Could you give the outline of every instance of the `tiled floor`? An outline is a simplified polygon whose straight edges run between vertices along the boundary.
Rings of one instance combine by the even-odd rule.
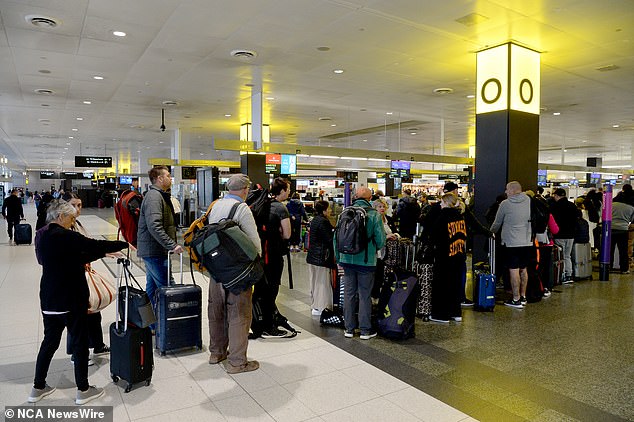
[[[108,356],[95,357],[96,365],[89,369],[90,383],[106,387],[106,395],[90,404],[114,406],[114,421],[230,421],[234,420],[275,421],[469,421],[474,419],[426,393],[410,380],[403,381],[378,368],[377,362],[383,356],[394,359],[388,347],[378,352],[374,348],[391,344],[377,339],[362,344],[358,339],[344,341],[340,331],[321,328],[316,320],[311,318],[307,298],[306,270],[299,257],[294,257],[297,290],[284,289],[280,297],[280,308],[302,332],[296,338],[288,340],[256,340],[249,343],[249,356],[260,361],[261,369],[254,372],[229,376],[219,366],[207,364],[208,353],[194,351],[155,357],[155,369],[150,387],[138,385],[129,393],[123,393],[123,382],[116,386],[110,379]],[[32,246],[8,246],[5,224],[0,224],[0,406],[24,405],[32,384],[35,358],[43,335],[38,296],[41,268],[36,262]],[[62,347],[54,357],[47,382],[59,389],[36,405],[73,405],[75,390],[72,367]],[[94,236],[114,237],[116,229],[112,224],[112,210],[89,210],[79,219]],[[110,306],[103,313],[105,334],[110,322],[114,320],[114,307]],[[105,273],[114,266],[112,261],[97,262],[94,267]],[[34,209],[28,206],[27,219],[33,226],[35,221]],[[144,285],[142,268],[134,267],[133,271]],[[206,293],[207,281],[198,273],[197,279]],[[206,317],[203,326],[204,343],[208,343]]]

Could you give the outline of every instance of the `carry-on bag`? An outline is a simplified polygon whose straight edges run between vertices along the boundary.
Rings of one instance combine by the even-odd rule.
[[[22,223],[14,225],[14,240],[17,245],[23,244],[32,244],[32,226],[27,223]]]
[[[129,268],[129,259],[127,265],[124,261],[122,269],[123,275],[122,280],[125,280],[125,285],[119,283],[118,290],[118,300],[117,307],[119,313],[125,316],[126,325],[131,324],[140,328],[144,328],[148,327],[156,322],[156,318],[151,301],[148,296],[131,272]],[[138,286],[132,287],[132,280]]]
[[[179,349],[195,347],[202,351],[202,290],[192,277],[193,284],[183,284],[183,254],[179,254],[180,258],[180,284],[162,287],[156,291],[155,301],[157,321],[155,346],[159,351],[161,356],[165,356],[166,352]],[[169,281],[171,272],[171,252],[169,252],[167,269]]]
[[[491,237],[489,240],[489,264],[480,262],[475,264],[474,269],[474,290],[473,295],[474,309],[478,311],[493,311],[495,306],[496,275],[491,272],[495,267],[495,239]]]
[[[590,243],[574,243],[573,248],[573,274],[574,280],[579,280],[592,279],[592,252]]]
[[[116,383],[121,379],[127,381],[125,392],[131,391],[133,384],[143,382],[148,386],[151,382],[153,367],[152,333],[149,327],[143,328],[137,327],[129,323],[128,318],[129,314],[128,309],[129,301],[126,295],[117,295],[117,301],[124,301],[122,307],[124,312],[120,313],[119,302],[116,307],[116,320],[110,326],[110,371],[112,380]],[[121,281],[128,278],[130,261],[126,258],[120,258],[117,263],[122,265],[118,282],[119,288],[123,287]]]
[[[404,340],[415,336],[415,318],[416,310],[419,294],[419,288],[416,274],[410,271],[404,271],[396,270],[391,276],[391,283],[386,283],[383,288],[379,302],[378,333],[384,337],[395,340]]]

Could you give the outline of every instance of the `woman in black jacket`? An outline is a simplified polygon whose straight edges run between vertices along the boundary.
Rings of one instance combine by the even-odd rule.
[[[432,246],[434,258],[434,273],[432,283],[431,320],[436,322],[447,323],[451,320],[458,322],[462,321],[461,312],[461,302],[464,291],[462,284],[462,274],[466,258],[466,241],[467,237],[466,224],[462,210],[463,202],[454,194],[445,194],[440,201],[441,210],[438,217],[432,226],[428,240]]]
[[[103,395],[103,389],[88,385],[88,344],[87,319],[89,291],[85,274],[85,264],[104,257],[106,253],[118,252],[128,246],[126,242],[91,239],[69,229],[75,224],[76,209],[64,200],[54,200],[47,209],[47,220],[49,224],[36,232],[35,249],[38,261],[43,267],[40,285],[40,302],[44,326],[44,337],[37,357],[34,384],[28,402],[33,403],[54,392],[55,388],[46,384],[46,378],[51,361],[60,344],[62,334],[65,328],[73,338],[72,345],[74,360],[75,382],[78,388],[75,403],[80,405]]]
[[[315,209],[316,215],[312,220],[310,225],[309,240],[309,246],[306,261],[308,264],[311,292],[311,301],[312,315],[319,316],[325,308],[333,309],[333,298],[331,284],[332,270],[335,266],[334,262],[333,239],[333,228],[330,222],[326,216],[329,205],[327,201],[320,200],[315,202]]]

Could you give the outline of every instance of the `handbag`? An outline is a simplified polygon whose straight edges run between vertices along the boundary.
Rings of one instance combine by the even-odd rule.
[[[117,315],[117,320],[121,314],[121,320],[140,328],[146,328],[157,321],[152,304],[147,293],[143,290],[138,282],[131,273],[129,269],[129,261],[125,260],[128,264],[123,266],[123,277],[125,281],[125,285],[121,284],[118,291],[118,307],[119,315]],[[132,286],[130,282],[130,278],[137,284],[138,288]]]
[[[115,300],[116,290],[112,281],[100,274],[91,267],[87,265],[86,270],[86,278],[89,290],[89,304],[88,313],[96,313],[102,310]]]
[[[321,325],[337,327],[338,328],[345,328],[344,320],[343,315],[335,310],[331,310],[327,308],[322,310],[320,318],[320,323]]]

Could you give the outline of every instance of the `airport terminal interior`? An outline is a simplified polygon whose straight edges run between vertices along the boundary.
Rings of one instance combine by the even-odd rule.
[[[364,185],[396,202],[405,190],[435,199],[447,181],[458,185],[461,197],[475,203],[475,216],[485,223],[483,212],[515,177],[531,190],[563,188],[571,201],[595,187],[616,194],[634,176],[634,3],[630,0],[559,0],[542,2],[391,0],[0,0],[0,198],[15,188],[24,192],[25,221],[35,229],[36,209],[32,193],[55,189],[76,192],[85,204],[80,220],[94,238],[117,239],[117,224],[112,206],[121,191],[136,183],[142,193],[149,187],[148,170],[156,165],[168,166],[173,179],[172,197],[181,209],[178,236],[220,195],[232,173],[244,172],[263,185],[282,174],[310,209],[318,196],[328,199],[333,224],[353,189]],[[599,258],[594,254],[592,279],[556,286],[550,296],[519,310],[502,305],[509,293],[499,286],[494,312],[462,308],[463,321],[442,324],[416,319],[415,337],[405,340],[345,338],[342,329],[324,326],[312,315],[305,249],[290,254],[294,286],[290,287],[286,263],[277,305],[299,333],[296,338],[249,340],[248,356],[262,364],[258,371],[233,375],[208,362],[208,350],[184,350],[156,356],[152,382],[124,393],[125,383],[112,383],[108,355],[94,356],[88,379],[107,392],[89,405],[113,407],[113,421],[165,420],[222,421],[611,421],[634,420],[634,282],[632,274],[599,274]],[[4,220],[0,225],[0,406],[26,406],[43,331],[38,293],[41,273],[32,244],[10,244]],[[72,406],[75,390],[73,368],[62,346],[52,361],[47,382],[58,390],[33,406]],[[120,269],[111,258],[96,261],[94,268],[116,279]],[[145,267],[132,251],[132,274],[145,285]],[[104,309],[102,329],[108,344],[108,327],[115,319],[115,305]],[[175,271],[191,284],[188,255]],[[203,344],[208,345],[207,301],[203,301]],[[194,273],[206,297],[210,280],[207,274]],[[467,297],[473,299],[473,274],[467,271]],[[473,255],[487,256],[476,242]]]

